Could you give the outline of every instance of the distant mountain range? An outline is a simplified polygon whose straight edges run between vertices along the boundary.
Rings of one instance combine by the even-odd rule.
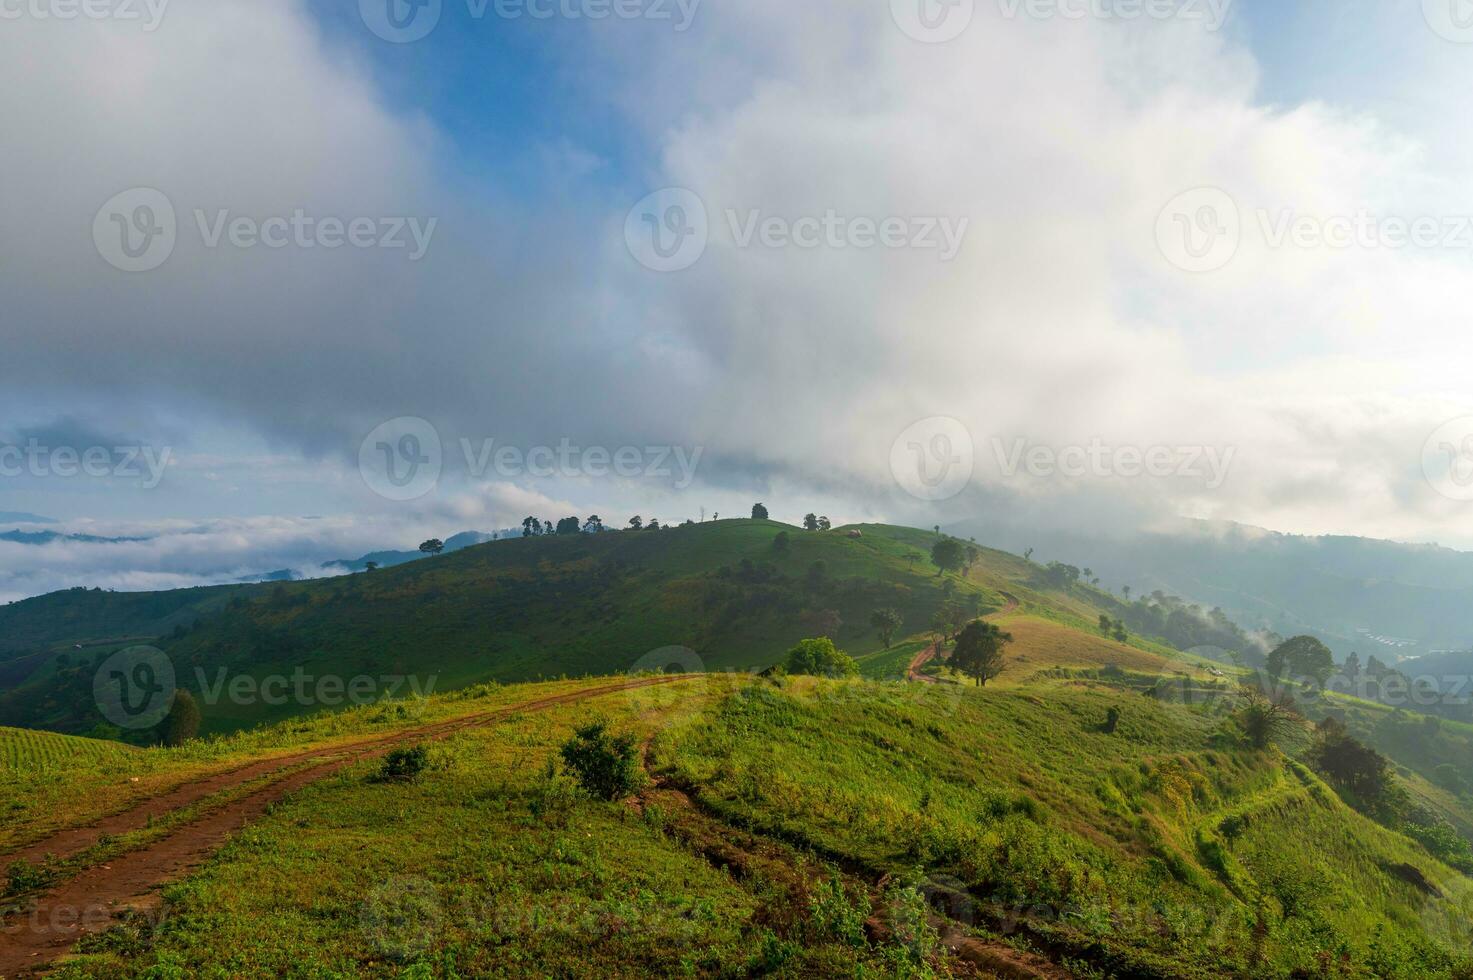
[[[11,531],[0,533],[0,541],[31,545],[44,545],[59,541],[93,544],[135,543],[151,540],[147,537],[109,537],[81,534],[67,534],[50,531],[27,532],[17,529]]]
[[[1057,560],[1090,568],[1116,594],[1127,585],[1136,596],[1158,590],[1221,608],[1242,627],[1267,629],[1286,636],[1306,632],[1318,636],[1342,658],[1353,651],[1391,663],[1403,658],[1473,647],[1473,554],[1442,547],[1354,537],[1289,535],[1227,522],[1182,521],[1164,533],[1137,533],[1122,537],[1047,529],[1028,529],[976,520],[947,529],[1018,553],[1033,548],[1035,561]]]

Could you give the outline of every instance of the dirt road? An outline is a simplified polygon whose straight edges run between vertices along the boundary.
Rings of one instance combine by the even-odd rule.
[[[13,977],[46,964],[67,952],[83,933],[101,932],[115,924],[124,910],[150,904],[150,895],[159,885],[181,878],[206,860],[233,834],[289,794],[361,760],[382,756],[398,745],[445,738],[459,731],[489,725],[518,714],[547,709],[633,689],[682,682],[690,675],[634,679],[536,700],[355,743],[274,758],[203,779],[151,799],[85,828],[68,829],[0,858],[0,866],[25,856],[32,860],[41,855],[73,856],[96,844],[103,835],[142,829],[152,819],[229,790],[276,775],[280,776],[180,826],[161,839],[85,870],[39,896],[30,911],[9,916],[0,929],[0,977]]]

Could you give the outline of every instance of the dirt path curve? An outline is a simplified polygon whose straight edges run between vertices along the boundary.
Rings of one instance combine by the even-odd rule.
[[[526,712],[538,711],[634,689],[680,682],[691,678],[682,675],[632,680],[544,698],[393,735],[291,756],[289,765],[319,759],[323,762],[268,784],[183,825],[163,839],[86,870],[39,896],[30,911],[13,915],[0,931],[0,977],[11,977],[46,964],[67,952],[82,934],[100,932],[115,924],[123,911],[147,903],[148,893],[160,885],[180,878],[204,862],[235,832],[289,794],[335,773],[357,761],[383,755],[396,745],[427,740],[438,740],[465,729],[480,727]],[[205,780],[216,792],[259,778],[262,774],[254,764]],[[86,829],[97,830],[111,821],[154,813],[156,801],[183,799],[190,784]],[[75,845],[72,830],[55,836]],[[289,757],[271,760],[275,771]]]
[[[916,654],[907,668],[907,679],[911,681],[930,684],[936,684],[940,682],[938,678],[921,673],[922,669],[938,656],[936,644],[932,644]],[[1005,607],[985,618],[1004,616],[1016,611],[1020,605],[1019,600],[1009,592],[998,592],[1005,599]]]

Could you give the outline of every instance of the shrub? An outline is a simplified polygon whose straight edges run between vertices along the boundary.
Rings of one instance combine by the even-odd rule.
[[[549,757],[539,777],[534,783],[531,793],[529,807],[533,817],[545,825],[560,828],[566,825],[568,816],[577,803],[578,795],[577,786],[564,774],[558,771],[555,759]]]
[[[1108,734],[1114,734],[1117,730],[1121,715],[1120,708],[1112,706],[1107,710],[1107,717],[1103,727],[1104,732]]]
[[[408,747],[398,747],[389,752],[382,764],[378,778],[385,781],[410,781],[416,779],[428,765],[428,749],[423,743]]]
[[[201,724],[201,713],[196,700],[190,692],[179,688],[174,694],[169,713],[159,726],[159,734],[162,744],[169,747],[178,747],[197,737]]]
[[[855,948],[862,948],[867,945],[865,923],[871,912],[871,904],[868,895],[861,890],[849,891],[840,875],[834,874],[830,879],[819,884],[810,900],[808,926],[813,938],[820,942],[833,941]]]
[[[576,730],[573,738],[561,747],[561,756],[585,790],[596,798],[611,801],[630,794],[639,787],[639,766],[634,736],[627,734],[611,736],[603,723],[592,723]]]
[[[828,677],[850,677],[859,675],[858,665],[851,657],[836,648],[832,640],[826,637],[804,640],[788,651],[784,665],[787,673],[792,674]]]

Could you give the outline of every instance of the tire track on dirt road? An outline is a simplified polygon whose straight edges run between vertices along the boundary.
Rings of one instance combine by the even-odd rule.
[[[191,872],[217,851],[231,835],[286,796],[362,760],[376,758],[405,743],[442,740],[457,732],[489,725],[523,713],[539,711],[635,689],[677,683],[691,679],[691,674],[631,680],[539,699],[383,737],[270,760],[276,772],[289,757],[291,765],[321,759],[321,764],[296,771],[177,827],[164,838],[87,869],[38,896],[29,910],[11,916],[0,931],[0,977],[12,977],[45,965],[66,953],[84,934],[100,932],[117,923],[122,912],[146,899],[151,890]],[[213,789],[192,797],[192,802],[263,776],[253,764],[205,780]],[[146,803],[85,829],[99,832],[102,825],[126,817],[144,817],[155,810]],[[182,787],[157,799],[185,799],[191,787]],[[73,830],[55,836],[75,845]]]

